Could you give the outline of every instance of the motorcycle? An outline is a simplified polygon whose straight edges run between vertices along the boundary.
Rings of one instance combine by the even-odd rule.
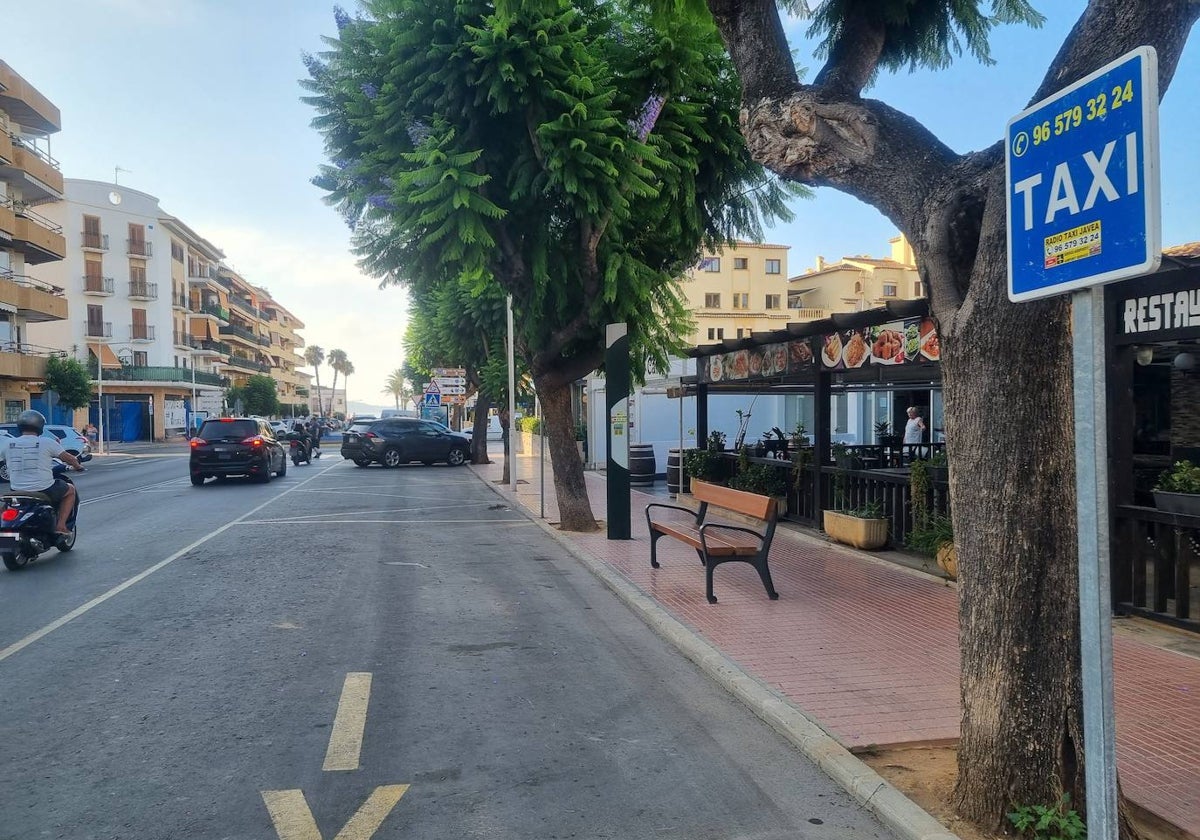
[[[307,435],[302,433],[293,431],[282,436],[282,439],[288,441],[289,447],[289,453],[294,465],[298,466],[302,463],[311,464],[312,458],[312,452],[310,446],[310,441]]]
[[[0,495],[4,507],[0,512],[0,557],[8,570],[15,571],[32,562],[52,547],[62,552],[71,551],[77,538],[76,520],[80,498],[77,491],[68,521],[69,535],[56,534],[57,515],[54,505],[44,493],[10,490]],[[54,476],[72,484],[65,464],[56,460],[53,470]]]

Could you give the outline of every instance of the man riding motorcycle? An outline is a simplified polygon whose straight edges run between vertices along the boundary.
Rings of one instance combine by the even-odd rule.
[[[81,473],[85,468],[52,436],[43,436],[46,418],[37,410],[26,410],[17,417],[17,424],[20,436],[3,441],[3,454],[8,466],[10,488],[17,492],[41,492],[48,496],[55,507],[57,516],[56,534],[69,536],[68,519],[74,506],[75,490],[71,483],[54,477],[53,462],[56,458]]]

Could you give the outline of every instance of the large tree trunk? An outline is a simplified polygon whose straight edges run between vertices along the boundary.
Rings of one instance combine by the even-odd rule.
[[[1005,814],[1013,805],[1054,803],[1065,790],[1081,810],[1084,794],[1076,540],[1069,303],[1062,299],[1012,305],[1006,298],[1004,169],[993,170],[971,284],[972,304],[942,326],[942,366],[955,540],[959,558],[959,580],[962,722],[955,804],[962,815],[991,831],[1001,830]]]
[[[590,506],[582,462],[575,440],[570,383],[564,384],[555,376],[534,377],[543,413],[543,432],[549,445],[554,483],[561,529],[571,531],[596,531],[598,527]]]
[[[488,429],[488,417],[492,403],[488,394],[481,390],[477,392],[472,431],[471,455],[473,464],[488,464],[492,463],[489,458],[487,433]]]

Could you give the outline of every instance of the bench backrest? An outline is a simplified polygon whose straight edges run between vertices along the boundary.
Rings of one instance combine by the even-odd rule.
[[[705,482],[694,481],[692,485],[693,496],[697,500],[765,521],[774,521],[777,513],[776,500],[770,497]]]

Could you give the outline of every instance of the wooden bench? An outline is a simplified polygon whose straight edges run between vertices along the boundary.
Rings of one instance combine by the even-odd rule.
[[[770,497],[703,482],[694,482],[692,486],[693,495],[700,504],[698,512],[676,505],[653,503],[646,506],[646,517],[651,539],[651,564],[654,569],[660,567],[656,554],[657,540],[666,535],[694,547],[706,571],[706,597],[709,603],[717,603],[713,590],[713,571],[716,566],[726,562],[737,561],[750,563],[757,571],[769,597],[773,600],[779,597],[773,585],[768,565],[768,556],[777,522],[776,501]],[[726,522],[705,520],[710,507],[731,511],[760,521],[766,528],[761,532]],[[651,512],[654,508],[682,511],[690,516],[693,521],[652,519]]]

